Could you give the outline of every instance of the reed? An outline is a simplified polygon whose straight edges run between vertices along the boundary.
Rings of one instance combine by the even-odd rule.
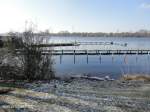
[[[139,74],[135,75],[127,74],[129,75],[124,75],[120,78],[123,80],[127,81],[131,80],[140,81],[150,81],[150,76],[148,75],[141,75]]]

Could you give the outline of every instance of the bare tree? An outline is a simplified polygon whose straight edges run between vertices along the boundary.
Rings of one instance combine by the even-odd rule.
[[[50,51],[47,55],[43,55],[43,49],[46,49],[41,47],[40,48],[40,44],[46,44],[47,37],[45,36],[43,36],[43,37],[35,33],[34,32],[34,26],[32,25],[30,25],[28,29],[26,28],[25,32],[18,37],[17,35],[13,36],[13,38],[7,42],[7,50],[4,50],[8,52],[4,55],[1,55],[2,50],[1,49],[0,55],[0,78],[7,79],[18,79],[37,80],[49,80],[53,78],[54,78],[53,63],[51,52]],[[24,51],[20,54],[17,54],[16,51],[16,49],[21,49],[19,50]],[[2,63],[1,60],[3,60],[3,61]],[[6,60],[5,62],[4,59]]]
[[[53,62],[52,60],[52,56],[50,52],[49,51],[49,55],[42,55],[43,49],[37,45],[43,44],[43,43],[45,39],[44,37],[41,37],[33,33],[32,29],[29,30],[24,32],[22,37],[23,45],[22,50],[23,48],[23,55],[21,55],[19,56],[21,60],[22,64],[23,72],[25,73],[23,73],[26,79],[31,80],[48,80],[52,78],[54,78],[54,74],[52,66]]]

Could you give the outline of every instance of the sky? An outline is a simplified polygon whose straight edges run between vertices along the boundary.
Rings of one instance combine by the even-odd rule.
[[[21,32],[25,30],[25,26],[27,25],[28,26],[31,22],[35,24],[36,28],[34,28],[38,31],[43,31],[47,29],[51,32],[67,31],[74,32],[117,32],[136,31],[141,29],[145,29],[150,30],[150,0],[0,0],[0,33],[3,33],[11,31],[17,31]]]

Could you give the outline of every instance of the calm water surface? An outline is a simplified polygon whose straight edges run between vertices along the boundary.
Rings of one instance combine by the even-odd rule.
[[[75,57],[70,55],[66,55],[62,56],[53,56],[54,62],[54,68],[57,76],[70,75],[89,74],[93,76],[103,77],[104,76],[108,75],[113,78],[115,78],[115,79],[119,77],[123,74],[150,74],[150,56],[148,55],[117,55],[111,56],[113,55],[101,56],[88,56],[88,60],[86,55],[76,55]],[[116,44],[112,45],[84,45],[68,47],[56,47],[53,49],[70,50],[91,50],[110,49],[150,49],[150,38],[144,38],[128,37],[124,38],[114,37],[109,38],[107,37],[51,37],[50,42],[55,43],[75,42],[112,42]],[[126,42],[128,46],[123,46]]]

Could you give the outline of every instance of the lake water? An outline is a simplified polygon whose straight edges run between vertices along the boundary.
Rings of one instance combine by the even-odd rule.
[[[150,55],[113,55],[115,56],[109,55],[102,55],[101,57],[97,55],[98,56],[92,55],[88,56],[88,61],[86,55],[76,55],[74,61],[74,56],[70,55],[65,55],[61,56],[53,56],[54,62],[54,68],[57,76],[70,75],[79,75],[86,74],[94,76],[102,77],[106,76],[106,75],[116,79],[117,78],[124,74],[150,74]],[[64,50],[91,50],[112,49],[139,49],[150,49],[150,38],[145,38],[127,37],[123,38],[119,37],[51,37],[49,42],[56,43],[77,42],[112,42],[115,44],[111,45],[104,45],[106,44],[98,45],[82,45],[78,46],[62,47],[56,47],[53,49]],[[127,46],[123,46],[126,44],[127,42]]]

